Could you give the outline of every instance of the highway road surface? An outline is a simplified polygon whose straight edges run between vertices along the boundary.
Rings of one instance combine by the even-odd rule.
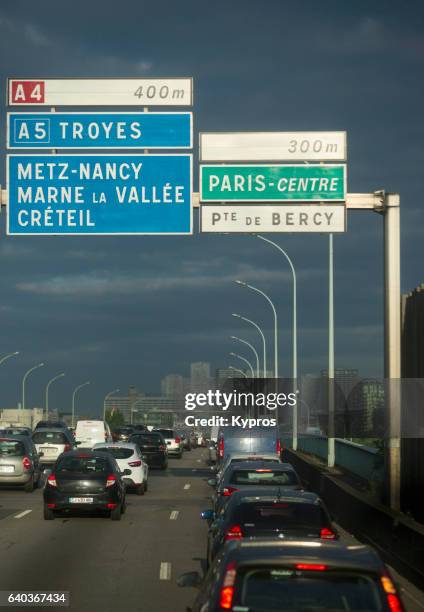
[[[123,610],[130,612],[182,612],[194,599],[195,589],[177,587],[176,578],[183,572],[200,569],[205,553],[207,524],[198,517],[201,510],[210,507],[209,499],[211,490],[205,482],[210,472],[205,462],[206,450],[197,449],[183,455],[181,460],[171,459],[168,471],[150,470],[149,489],[145,496],[127,495],[128,509],[120,522],[112,522],[109,518],[76,516],[57,518],[53,521],[44,521],[42,515],[42,493],[40,489],[31,494],[16,490],[0,490],[0,590],[48,590],[69,591],[71,602],[69,609],[76,612],[117,612]],[[424,612],[424,594],[398,575],[408,612]],[[352,537],[344,531],[343,538],[351,541]]]

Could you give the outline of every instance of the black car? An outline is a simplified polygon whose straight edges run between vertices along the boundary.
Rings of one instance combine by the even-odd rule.
[[[67,429],[67,424],[62,421],[58,420],[54,421],[42,420],[37,423],[34,429],[34,430],[42,428],[60,428]]]
[[[168,456],[166,443],[161,433],[156,431],[152,432],[147,431],[145,432],[138,432],[131,435],[129,442],[137,444],[145,458],[149,467],[158,467],[162,469],[166,469],[168,465]]]
[[[114,442],[127,442],[132,434],[134,433],[134,427],[130,425],[128,426],[124,426],[115,428],[112,432],[112,438]]]
[[[225,542],[236,539],[266,537],[307,539],[336,540],[339,536],[332,524],[328,513],[322,501],[316,494],[307,492],[286,490],[282,487],[270,487],[269,491],[264,492],[264,488],[253,488],[248,491],[234,492],[218,515],[211,511],[202,512],[202,518],[213,519],[208,532],[207,557],[208,564],[212,561]]]
[[[178,579],[179,586],[199,587],[200,591],[192,608],[185,608],[190,612],[199,612],[206,609],[210,612],[221,612],[225,610],[297,612],[316,610],[361,610],[387,612],[403,612],[404,607],[389,572],[375,551],[365,545],[349,546],[337,543],[265,540],[230,542],[217,557],[204,579],[196,571],[185,574]]]
[[[72,451],[61,455],[56,462],[51,473],[47,479],[44,491],[44,519],[49,520],[55,519],[55,511],[101,511],[110,513],[112,520],[120,520],[122,514],[125,510],[125,485],[121,477],[131,471],[125,469],[122,475],[113,456],[103,452],[87,451]]]

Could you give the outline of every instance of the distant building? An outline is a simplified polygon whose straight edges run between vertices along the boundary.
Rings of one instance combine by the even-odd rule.
[[[184,389],[185,385],[184,383],[184,379],[181,375],[173,374],[169,374],[163,378],[161,382],[161,390],[162,396],[166,397],[177,398],[181,398],[184,393]]]
[[[124,416],[125,422],[131,423],[131,411],[135,404],[144,394],[138,391],[136,387],[132,386],[129,388],[128,395],[124,396],[116,395],[111,396],[105,400],[105,404],[106,412],[118,411]]]
[[[401,450],[401,506],[403,511],[411,513],[415,519],[424,522],[424,511],[422,501],[422,493],[424,485],[424,413],[422,399],[424,392],[424,283],[409,293],[402,295],[401,303],[402,311],[402,348],[401,352],[402,378],[402,427]]]
[[[38,422],[44,419],[44,412],[42,408],[25,409],[7,408],[5,409],[0,409],[0,427],[13,426],[21,426],[35,428]]]
[[[191,363],[190,370],[190,387],[192,392],[202,392],[207,391],[211,384],[211,371],[210,364],[205,362],[197,362]]]

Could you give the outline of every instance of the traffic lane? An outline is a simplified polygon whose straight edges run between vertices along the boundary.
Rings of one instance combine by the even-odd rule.
[[[407,612],[424,612],[424,592],[420,590],[397,572],[394,568],[388,566],[393,578],[396,582],[397,587],[400,589]],[[361,542],[337,523],[335,524],[340,534],[342,542],[350,545],[361,544]]]
[[[209,489],[204,481],[205,473],[199,466],[202,450],[185,454],[182,460],[170,460],[170,469],[166,471],[150,471],[149,490],[144,497],[128,493],[128,509],[121,522],[115,523],[108,518],[98,517],[66,517],[47,522],[42,519],[42,500],[40,491],[31,494],[39,498],[39,507],[21,521],[16,521],[11,516],[1,521],[0,550],[6,552],[0,559],[0,584],[2,590],[36,589],[67,590],[71,592],[71,609],[80,611],[101,609],[110,611],[124,608],[148,612],[184,610],[194,598],[194,590],[178,588],[174,580],[181,572],[199,569],[199,564],[205,553],[206,527],[199,517],[200,510],[208,506]]]

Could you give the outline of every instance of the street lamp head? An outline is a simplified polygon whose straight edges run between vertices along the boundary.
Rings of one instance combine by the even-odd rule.
[[[239,285],[242,286],[246,287],[247,285],[247,283],[243,281],[239,280],[235,280],[234,282]]]
[[[229,355],[234,357],[237,356],[234,352],[230,352]]]
[[[41,364],[40,362],[37,366],[37,367],[41,367],[45,365],[44,364],[43,361]]]
[[[19,351],[16,351],[12,354],[17,355],[19,354]]]
[[[232,316],[237,318],[241,318],[241,315],[237,313],[232,313]]]
[[[238,339],[234,336],[230,336],[230,337],[232,340],[236,340]]]

